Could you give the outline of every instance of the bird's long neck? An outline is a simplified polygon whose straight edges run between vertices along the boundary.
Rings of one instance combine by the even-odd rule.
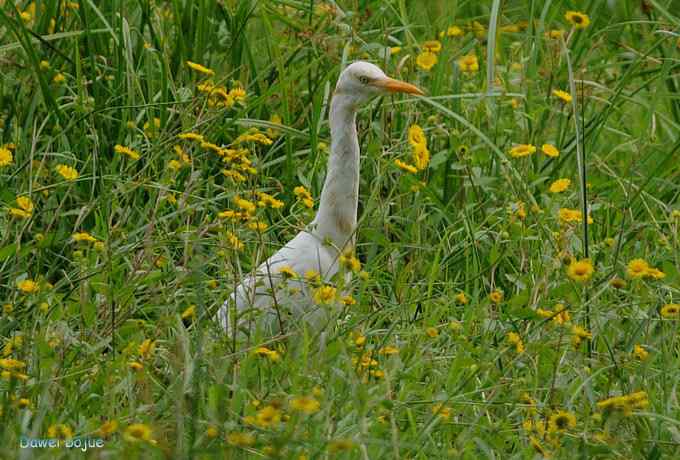
[[[321,194],[319,209],[313,222],[316,226],[316,234],[324,240],[328,239],[341,251],[349,245],[353,245],[354,235],[357,219],[360,162],[359,157],[359,147],[355,121],[356,117],[356,103],[350,95],[337,93],[333,97],[330,109],[329,122],[331,130],[331,149],[325,181]]]

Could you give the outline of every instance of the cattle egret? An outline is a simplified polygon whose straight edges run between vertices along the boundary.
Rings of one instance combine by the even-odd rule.
[[[354,248],[354,234],[357,221],[360,163],[360,154],[355,120],[358,108],[376,96],[397,92],[422,95],[422,91],[414,85],[390,78],[378,66],[362,61],[349,65],[340,75],[331,101],[329,119],[331,134],[331,149],[325,181],[321,194],[318,211],[313,221],[282,248],[259,266],[253,274],[244,278],[218,312],[218,322],[230,335],[234,328],[245,333],[259,326],[267,336],[282,332],[288,327],[306,324],[317,332],[332,318],[333,306],[314,303],[314,287],[304,279],[305,274],[318,273],[322,281],[328,281],[339,271],[339,255]]]

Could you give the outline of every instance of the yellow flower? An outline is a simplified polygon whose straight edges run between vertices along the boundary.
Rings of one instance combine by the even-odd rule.
[[[280,274],[285,278],[289,278],[294,279],[298,277],[297,273],[293,270],[291,266],[287,265],[282,267],[281,266],[278,270],[279,275]]]
[[[435,416],[439,416],[443,418],[444,419],[449,419],[451,415],[451,408],[441,403],[439,403],[432,406],[432,412]]]
[[[563,102],[568,103],[572,101],[572,97],[571,94],[565,91],[557,89],[553,89],[555,90],[552,90],[552,94],[563,101]]]
[[[549,420],[548,429],[549,433],[563,432],[576,427],[576,418],[574,414],[570,412],[564,411],[559,411],[552,415]]]
[[[471,73],[477,72],[479,69],[478,57],[474,54],[463,55],[457,62],[459,67],[462,72]]]
[[[62,164],[58,164],[55,169],[65,180],[71,181],[76,180],[79,176],[78,172],[75,168]]]
[[[442,47],[441,43],[437,40],[431,40],[423,43],[422,47],[425,51],[435,53],[437,53],[441,51]]]
[[[128,147],[120,145],[115,145],[114,148],[114,152],[117,153],[122,154],[127,156],[133,160],[137,160],[140,158],[140,154],[134,150]]]
[[[34,205],[32,201],[29,197],[25,196],[21,196],[16,198],[16,202],[19,207],[20,208],[24,211],[30,214],[32,214],[34,207]]]
[[[498,304],[503,300],[504,295],[502,291],[498,290],[495,290],[489,294],[489,298],[493,303]]]
[[[128,364],[128,365],[132,370],[138,372],[142,370],[143,370],[144,366],[140,363],[137,361],[133,361]]]
[[[545,31],[545,35],[547,38],[554,39],[559,39],[564,35],[564,31],[560,29],[553,29],[546,32]]]
[[[304,275],[305,280],[309,283],[315,285],[321,282],[321,276],[319,272],[315,270],[308,270]]]
[[[564,16],[566,20],[572,24],[576,29],[583,29],[587,27],[590,23],[589,17],[585,14],[580,12],[574,11],[567,11]]]
[[[517,353],[523,353],[525,350],[524,344],[521,338],[518,333],[512,332],[508,332],[507,335],[507,339],[510,344],[514,345]]]
[[[12,153],[9,149],[4,147],[0,147],[0,167],[4,167],[12,164],[13,162],[13,157]]]
[[[427,145],[427,139],[422,128],[418,124],[414,124],[409,127],[408,132],[408,141],[412,147],[416,147],[422,145]]]
[[[347,306],[349,306],[356,305],[357,301],[350,295],[345,295],[347,296],[344,296],[340,299],[343,304]]]
[[[272,350],[266,347],[262,346],[255,349],[254,353],[259,356],[262,357],[266,357],[271,360],[271,361],[276,362],[280,360],[280,355],[276,350]]]
[[[291,399],[290,405],[292,409],[309,415],[318,412],[320,409],[320,404],[315,398],[311,397],[302,396]]]
[[[349,451],[354,448],[354,443],[349,439],[335,439],[330,442],[328,447],[331,452]]]
[[[314,202],[312,197],[309,191],[303,186],[296,186],[293,191],[296,196],[298,200],[302,201],[303,205],[308,208],[312,208],[314,206]]]
[[[176,136],[180,139],[185,140],[190,140],[198,142],[204,142],[204,136],[200,134],[192,132],[186,132],[188,133],[183,133]]]
[[[631,278],[635,279],[640,278],[647,276],[650,267],[644,259],[638,258],[630,261],[627,266],[627,275]]]
[[[38,292],[39,288],[38,284],[34,281],[30,279],[26,279],[17,283],[17,286],[19,290],[23,292],[28,294]]]
[[[141,358],[147,358],[153,354],[156,346],[156,342],[149,339],[145,339],[140,345],[138,349],[138,353]]]
[[[72,239],[76,242],[83,242],[81,241],[89,242],[93,243],[99,241],[94,237],[86,232],[80,232],[72,234]]]
[[[349,253],[344,253],[339,256],[339,261],[342,266],[354,272],[357,272],[361,270],[361,263],[353,254]]]
[[[71,428],[67,425],[63,424],[55,424],[48,427],[47,434],[49,438],[68,439],[73,438],[73,432]]]
[[[314,291],[313,297],[315,302],[318,304],[329,304],[335,301],[336,297],[336,288],[330,285],[326,285],[320,287]]]
[[[545,458],[549,458],[552,456],[550,452],[543,447],[540,442],[536,437],[530,435],[529,440],[530,444],[534,450],[535,451],[540,455]]]
[[[665,318],[677,318],[680,314],[680,304],[676,304],[670,303],[672,304],[667,304],[662,307],[660,311],[660,315]]]
[[[464,33],[463,29],[459,27],[454,25],[447,28],[446,35],[450,37],[459,37],[464,35]]]
[[[267,405],[259,411],[257,412],[255,420],[256,424],[264,428],[270,427],[278,424],[281,420],[281,412],[277,409],[271,405]]]
[[[581,327],[577,325],[573,325],[571,329],[572,337],[571,341],[574,348],[577,349],[580,345],[583,340],[588,340],[592,339],[592,333]]]
[[[634,348],[633,355],[641,361],[645,361],[648,357],[649,356],[649,352],[643,347],[639,344],[635,344]]]
[[[118,427],[118,422],[115,420],[109,420],[101,425],[97,432],[100,436],[105,438],[117,431]]]
[[[633,410],[646,408],[649,404],[647,393],[644,391],[640,391],[625,395],[612,397],[598,402],[597,405],[598,409],[606,411],[621,411],[627,416],[632,415]]]
[[[542,152],[546,155],[550,157],[558,157],[560,153],[558,149],[554,146],[550,144],[543,144],[541,148]]]
[[[510,150],[510,157],[517,158],[527,156],[532,154],[536,152],[536,147],[530,144],[520,144],[513,146]]]
[[[438,61],[437,55],[433,53],[428,51],[424,51],[417,56],[416,61],[417,66],[426,71],[429,71]]]
[[[390,47],[390,55],[394,55],[399,53],[403,49],[399,46],[394,46],[396,47]]]
[[[661,279],[665,278],[666,274],[660,270],[656,268],[650,268],[648,271],[647,275],[655,279]]]
[[[64,75],[64,74],[59,72],[54,76],[52,80],[55,84],[59,84],[64,83],[66,79]]]
[[[186,61],[186,64],[192,69],[198,72],[206,75],[213,76],[215,75],[215,72],[212,70],[199,64],[190,61]]]
[[[9,358],[3,358],[1,359],[0,360],[0,368],[6,369],[7,370],[22,369],[26,367],[26,364],[23,362],[15,359]]]
[[[592,276],[594,272],[593,265],[589,259],[583,259],[578,261],[574,261],[568,266],[567,271],[568,276],[575,281],[580,282],[585,282],[589,280]]]
[[[454,298],[457,303],[464,305],[468,304],[469,300],[465,294],[464,292],[458,292],[460,293],[456,294]]]
[[[566,208],[559,208],[559,217],[561,222],[566,223],[578,222],[582,222],[582,212],[578,210]],[[588,222],[589,224],[593,222],[592,218],[588,215]]]
[[[196,305],[191,305],[185,309],[181,314],[181,319],[183,320],[192,319],[196,317]]]
[[[419,144],[421,145],[414,146],[412,150],[412,154],[415,166],[418,170],[422,170],[426,169],[429,163],[430,159],[430,153],[425,144]]]
[[[402,161],[398,159],[395,159],[394,162],[395,165],[404,171],[414,174],[418,172],[418,169],[414,166],[408,163]]]
[[[384,347],[379,350],[379,354],[384,355],[389,355],[398,354],[400,350],[396,347],[388,345]]]
[[[549,190],[552,193],[560,193],[568,189],[571,183],[571,179],[562,178],[564,179],[559,179],[555,181],[550,185]]]
[[[125,430],[124,435],[124,440],[131,442],[145,441],[147,442],[154,443],[152,436],[152,432],[151,428],[147,425],[139,423],[129,425]]]
[[[227,242],[230,248],[238,251],[243,249],[244,245],[239,239],[236,235],[231,232],[228,231],[226,234]]]
[[[284,202],[275,198],[271,195],[264,192],[257,192],[258,200],[258,205],[262,207],[269,207],[273,209],[279,209],[284,206]]]
[[[255,444],[255,438],[252,434],[243,432],[232,432],[227,435],[226,439],[229,444],[234,446],[241,447],[247,447],[251,446]]]
[[[427,327],[425,331],[426,335],[427,335],[431,338],[436,338],[439,334],[439,332],[437,328],[435,327]]]

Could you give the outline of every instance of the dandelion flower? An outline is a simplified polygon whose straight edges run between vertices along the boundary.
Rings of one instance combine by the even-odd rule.
[[[548,430],[550,433],[563,432],[576,427],[576,418],[574,414],[570,412],[564,411],[559,411],[550,417],[548,425]]]
[[[398,159],[394,159],[394,163],[397,167],[406,172],[414,174],[418,172],[418,169],[414,166],[408,163],[402,161]]]
[[[255,419],[256,424],[264,428],[270,427],[278,424],[281,420],[281,412],[277,409],[271,405],[267,405],[259,411],[257,413]]]
[[[13,156],[12,152],[7,148],[5,147],[0,147],[0,167],[10,166],[13,162]]]
[[[442,47],[441,43],[437,40],[431,40],[423,43],[422,48],[426,51],[433,53],[437,53],[441,51]]]
[[[421,171],[427,168],[430,160],[430,153],[425,144],[421,144],[412,148],[413,152],[412,151],[413,160],[416,168]]]
[[[140,158],[140,154],[134,150],[128,147],[120,145],[115,145],[114,148],[114,152],[117,153],[127,156],[133,160],[137,160]]]
[[[471,73],[476,73],[479,69],[479,64],[477,56],[473,54],[463,55],[457,62],[459,67],[462,72]]]
[[[469,303],[469,300],[464,292],[460,292],[454,296],[455,301],[460,304],[465,305]]]
[[[428,51],[424,51],[417,56],[416,60],[416,64],[422,69],[426,71],[431,70],[434,65],[439,61],[436,54]]]
[[[148,425],[140,423],[135,423],[137,424],[132,424],[127,427],[124,432],[124,438],[126,441],[133,442],[145,441],[146,442],[153,442],[152,435],[152,430]]]
[[[493,290],[489,295],[489,299],[490,299],[492,303],[497,304],[501,303],[503,299],[504,295],[502,291],[498,290]]]
[[[412,147],[415,147],[428,144],[423,130],[418,124],[414,124],[409,127],[408,132],[408,140]]]
[[[79,175],[78,171],[74,168],[63,164],[58,164],[55,169],[58,173],[65,179],[69,181],[73,181],[77,179]]]
[[[588,281],[593,276],[594,270],[592,263],[589,259],[584,259],[572,262],[567,269],[567,275],[573,280],[579,282],[584,282]]]
[[[650,266],[645,260],[640,258],[637,258],[630,261],[627,266],[627,275],[631,278],[635,279],[640,278],[647,276]]]
[[[464,35],[464,33],[463,29],[459,27],[454,25],[447,28],[446,35],[449,37],[459,37]]]
[[[19,281],[17,284],[18,289],[24,293],[29,294],[34,293],[39,291],[39,288],[38,283],[30,279],[24,279],[26,280]]]
[[[660,315],[665,318],[678,318],[680,315],[680,304],[670,303],[672,304],[667,304],[662,307],[660,311]]]
[[[310,415],[319,411],[320,409],[320,403],[313,397],[302,396],[291,399],[290,405],[292,409]]]
[[[190,61],[186,61],[187,66],[188,66],[192,69],[198,72],[207,75],[212,76],[216,75],[214,71],[204,66]]]
[[[329,304],[335,301],[336,297],[336,288],[330,285],[326,285],[320,287],[314,291],[313,297],[315,302],[318,304]]]
[[[530,144],[518,144],[510,149],[510,157],[517,158],[527,156],[532,154],[536,152],[536,147]]]
[[[574,11],[567,11],[564,16],[566,20],[572,24],[576,29],[583,29],[587,27],[590,23],[589,17],[585,14],[580,12]]]
[[[551,90],[553,95],[561,100],[566,103],[570,103],[572,101],[572,97],[571,94],[565,91],[557,89]]]
[[[552,193],[560,193],[568,189],[571,183],[571,179],[562,178],[564,179],[559,179],[555,181],[550,185],[549,190]]]

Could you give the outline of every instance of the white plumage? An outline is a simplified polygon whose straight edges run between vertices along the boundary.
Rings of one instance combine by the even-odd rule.
[[[359,180],[359,149],[355,120],[358,107],[378,95],[393,92],[423,94],[417,87],[388,77],[375,65],[360,61],[349,65],[340,75],[332,98],[329,119],[331,131],[331,150],[326,177],[315,219],[283,247],[258,267],[254,275],[246,276],[218,312],[218,321],[228,333],[236,326],[240,330],[253,330],[253,326],[261,327],[268,336],[306,323],[315,331],[322,329],[333,317],[333,305],[316,304],[313,299],[314,287],[303,280],[306,273],[318,272],[323,280],[328,282],[338,271],[340,253],[353,249],[357,215]],[[285,267],[292,270],[298,275],[293,279],[279,271]]]

